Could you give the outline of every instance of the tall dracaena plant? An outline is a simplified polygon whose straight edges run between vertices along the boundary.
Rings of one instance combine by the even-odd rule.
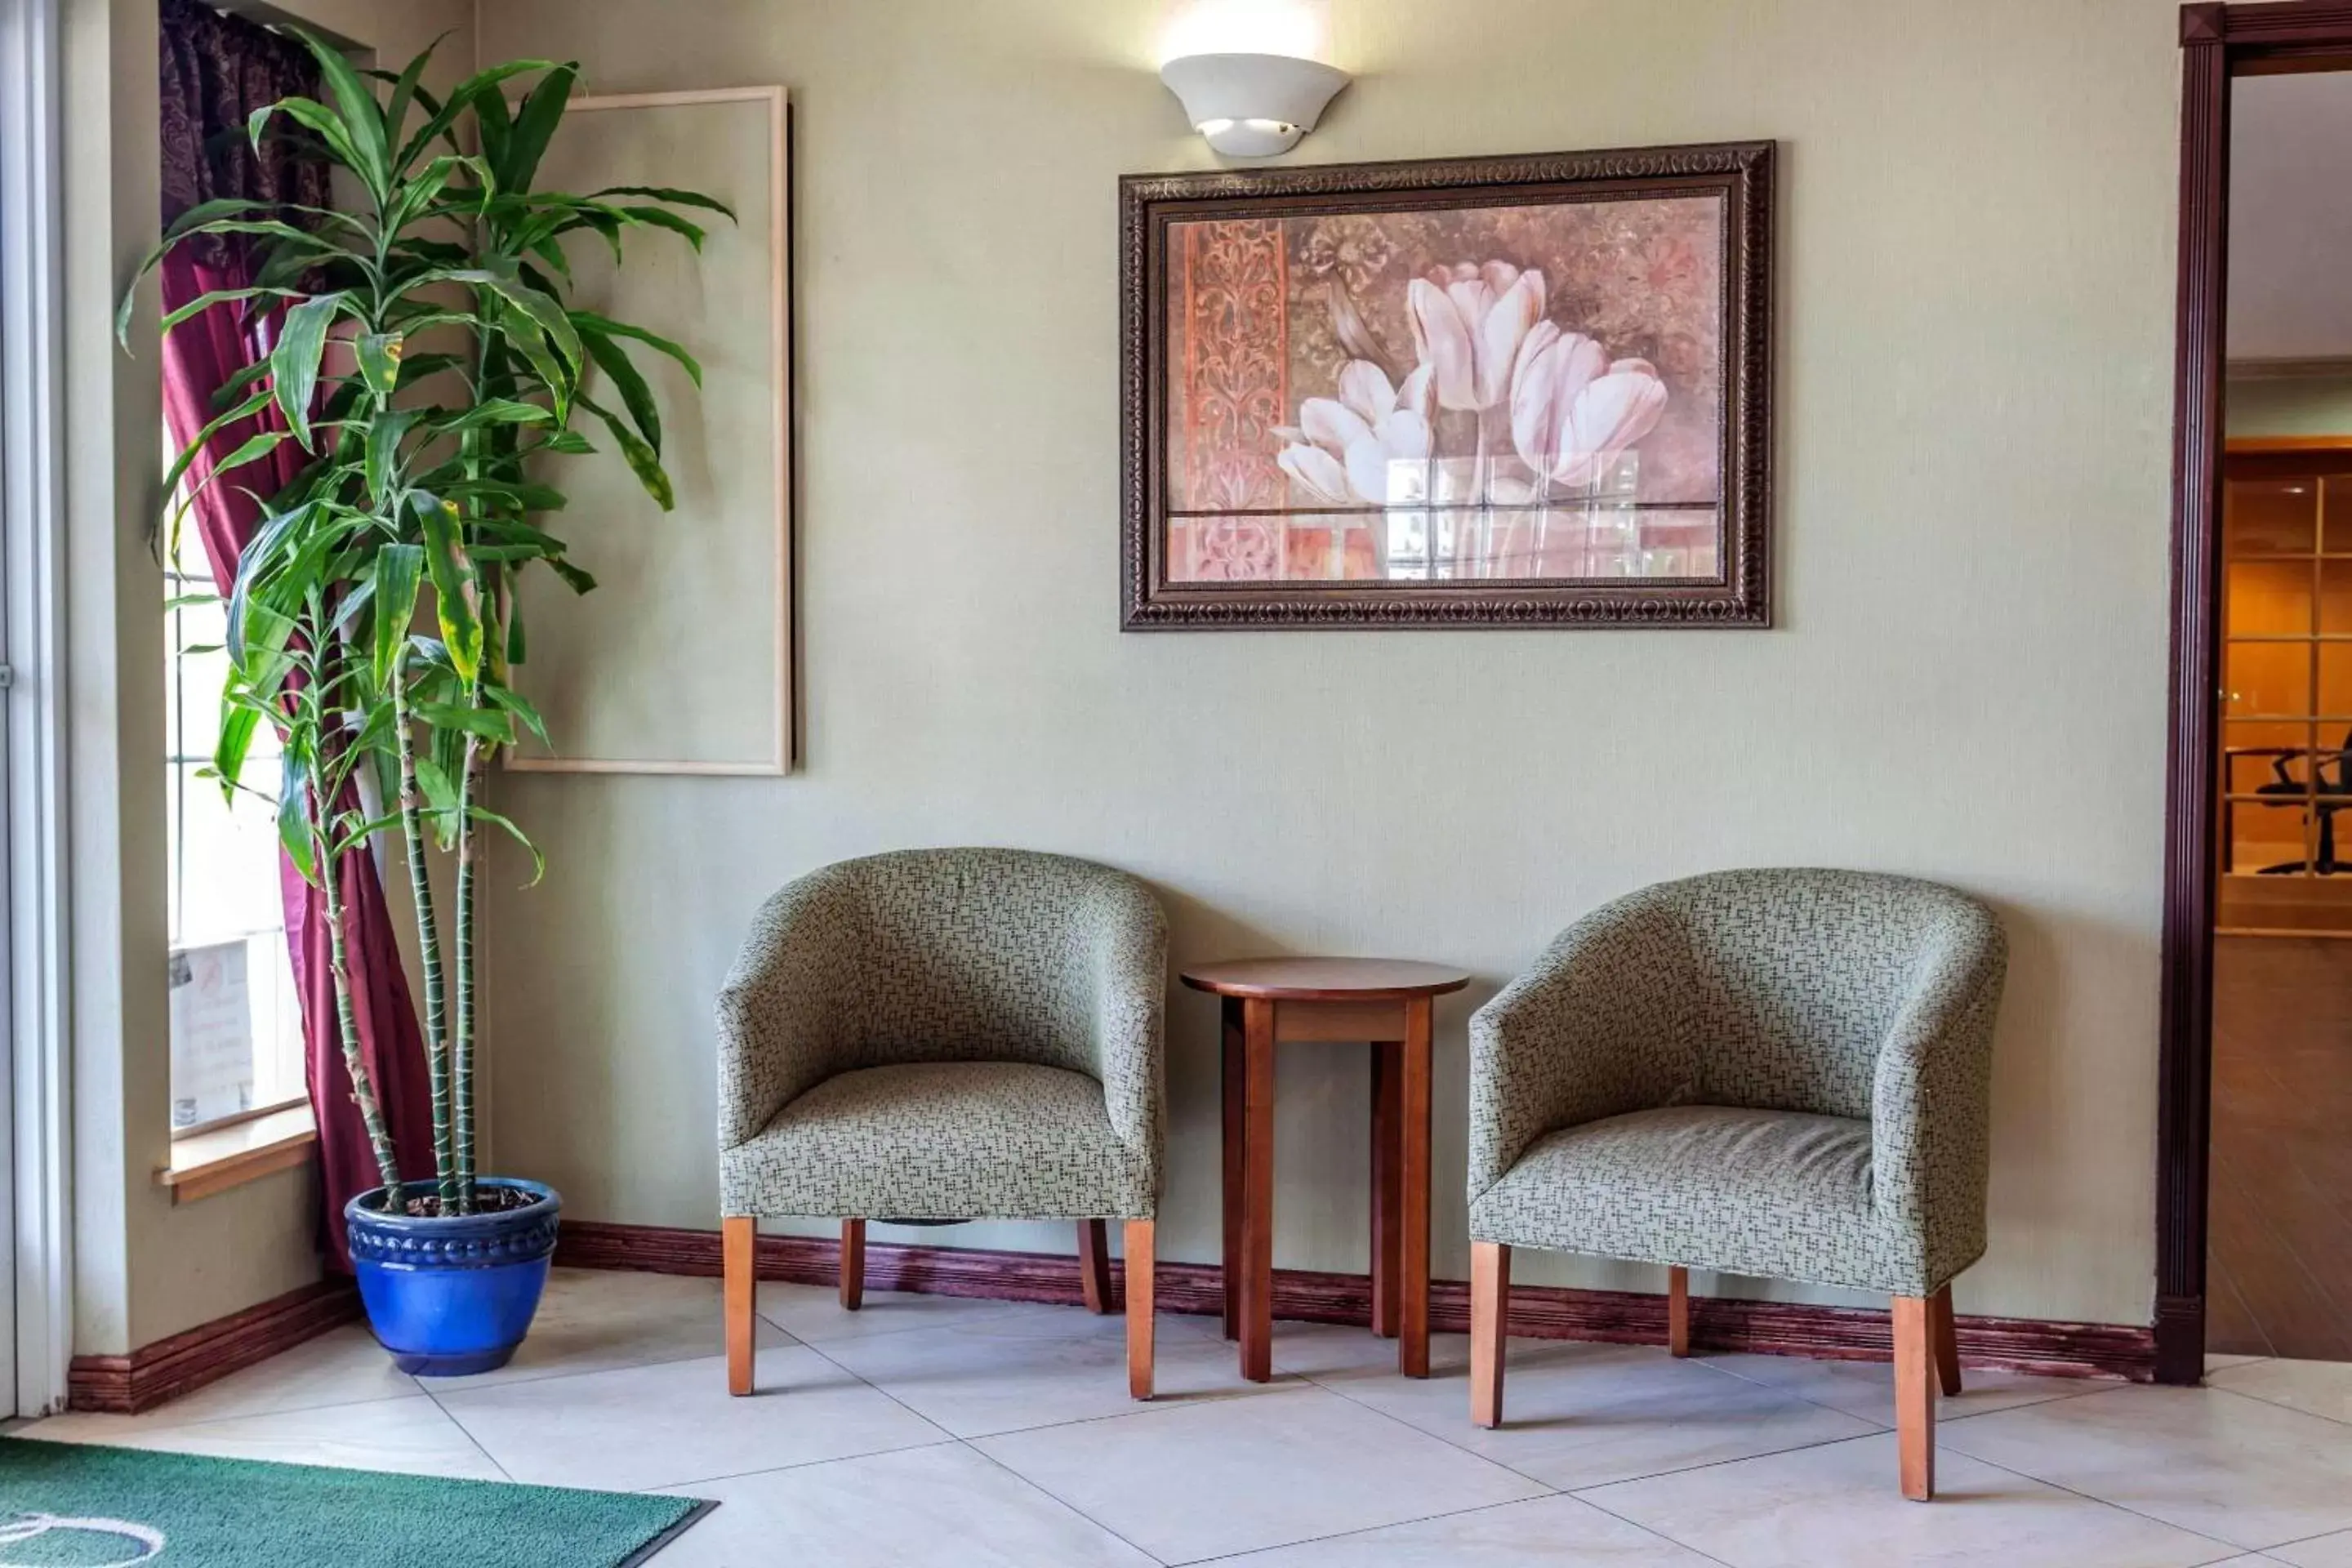
[[[667,229],[699,249],[705,233],[679,209],[728,210],[695,191],[622,185],[581,196],[532,190],[541,160],[566,110],[577,67],[543,60],[512,61],[472,76],[440,101],[422,85],[430,48],[397,74],[358,70],[322,40],[301,35],[320,67],[326,100],[290,97],[254,114],[249,136],[282,135],[347,172],[362,195],[352,211],[207,202],[176,220],[140,271],[196,235],[236,235],[258,253],[251,285],[209,293],[164,316],[163,330],[213,306],[280,312],[273,351],[219,391],[215,416],[174,462],[170,490],[223,428],[276,409],[276,422],[215,463],[172,512],[173,533],[204,483],[234,482],[239,467],[294,440],[310,458],[294,480],[263,502],[263,522],[241,554],[225,613],[230,668],[213,771],[227,792],[266,793],[243,783],[247,752],[263,722],[284,736],[275,810],[289,856],[320,891],[331,929],[339,1040],[389,1202],[417,1196],[404,1188],[352,1012],[339,858],[396,823],[405,843],[420,945],[436,1166],[433,1213],[475,1211],[479,829],[507,831],[544,864],[519,826],[484,804],[486,769],[499,750],[545,728],[509,678],[524,653],[516,576],[538,562],[578,593],[595,585],[539,520],[564,505],[544,460],[594,451],[573,421],[593,416],[662,510],[673,506],[656,401],[630,349],[667,354],[699,385],[700,367],[679,344],[573,304],[566,242],[591,234],[620,258],[625,233]],[[445,926],[426,872],[427,833],[456,856],[456,911]],[[397,805],[389,816],[369,818],[354,785],[372,765]],[[509,82],[537,78],[511,107]],[[429,601],[433,631],[415,629]]]

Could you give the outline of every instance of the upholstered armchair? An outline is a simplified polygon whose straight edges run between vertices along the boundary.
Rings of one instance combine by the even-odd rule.
[[[1932,1495],[1934,1375],[1949,1394],[1960,1386],[1948,1282],[1984,1251],[1991,1040],[2005,969],[2005,938],[1993,914],[1963,893],[1917,879],[1833,870],[1738,870],[1664,884],[1615,901],[1575,924],[1472,1019],[1470,1162],[1474,1422],[1501,1424],[1510,1248],[1538,1247],[1667,1265],[1669,1346],[1688,1353],[1688,1268],[1881,1291],[1892,1296],[1901,1479],[1906,1497]]]
[[[841,1302],[860,1306],[866,1219],[1077,1218],[1081,1279],[1088,1306],[1107,1312],[1110,1295],[1105,1219],[1123,1220],[1129,1383],[1137,1399],[1151,1395],[1154,1219],[1161,1182],[1165,925],[1159,904],[1138,879],[1076,858],[1013,850],[965,848],[892,853],[831,865],[789,885],[765,904],[719,998],[719,1137],[730,1392],[751,1392],[754,1226],[761,1215],[841,1218]]]

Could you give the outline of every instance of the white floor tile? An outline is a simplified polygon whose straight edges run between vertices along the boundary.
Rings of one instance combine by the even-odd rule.
[[[1433,1378],[1405,1379],[1386,1363],[1359,1371],[1332,1370],[1313,1374],[1322,1385],[1555,1488],[1571,1489],[1851,1437],[1881,1429],[1884,1424],[1831,1409],[1652,1348],[1513,1339],[1507,1351],[1504,1427],[1488,1431],[1470,1422],[1466,1336],[1433,1336]],[[1290,1364],[1315,1364],[1295,1335]]]
[[[1980,1564],[1987,1568],[2189,1568],[2231,1553],[2221,1543],[1947,1451],[1937,1455],[1937,1500],[1926,1505],[1906,1501],[1898,1491],[1895,1439],[1885,1435],[1607,1487],[1583,1494],[1591,1503],[1738,1568],[1895,1568],[1906,1564]]]
[[[178,1426],[218,1419],[412,1395],[421,1392],[415,1380],[395,1369],[391,1358],[364,1326],[352,1323],[336,1329],[129,1420],[151,1427]]]
[[[810,1350],[795,1346],[761,1352],[754,1362],[758,1393],[740,1399],[727,1394],[724,1358],[668,1363],[439,1394],[451,1415],[518,1480],[608,1489],[644,1489],[937,1442],[946,1434]]]
[[[2265,1360],[2209,1373],[2207,1382],[2212,1386],[2340,1422],[2352,1424],[2352,1363],[2312,1361]]]
[[[1698,1358],[1709,1366],[1885,1426],[1893,1423],[1894,1383],[1891,1363],[1811,1359],[1793,1356],[1749,1354],[1708,1354]],[[2103,1391],[2117,1386],[2113,1380],[2042,1376],[1965,1367],[1961,1394],[1938,1400],[1938,1420],[1948,1421],[1998,1410]]]
[[[2111,1391],[1944,1424],[1938,1432],[1941,1445],[2249,1550],[2352,1527],[2352,1427],[2218,1390],[2127,1385]]]
[[[484,1479],[506,1479],[500,1468],[428,1396],[413,1394],[397,1398],[236,1417],[176,1427],[150,1426],[135,1417],[73,1414],[36,1423],[18,1435],[32,1438],[101,1444],[234,1458]]]
[[[1226,1559],[1220,1568],[1711,1568],[1709,1559],[1570,1497],[1551,1497],[1421,1521]]]
[[[657,1568],[746,1568],[752,1564],[824,1564],[827,1568],[1151,1568],[1151,1559],[970,1447],[950,1444],[842,1460],[674,1489],[720,1503],[657,1557]]]
[[[973,1445],[1165,1563],[1184,1563],[1542,1495],[1542,1486],[1319,1388],[1296,1387],[1253,1397],[1175,1407],[977,1440]]]
[[[842,1310],[835,1289],[762,1280],[757,1287],[757,1312],[799,1341],[812,1344],[958,1322],[1076,1310],[982,1299],[867,1290],[857,1312]]]
[[[1125,1414],[1144,1408],[1130,1398],[1126,1373],[1125,1318],[1071,1311],[974,1316],[941,1327],[828,1341],[821,1352],[958,1436],[974,1436]],[[1156,1326],[1155,1404],[1243,1397],[1282,1385],[1253,1384],[1242,1378],[1234,1348],[1203,1337],[1183,1321],[1162,1318]]]
[[[2273,1546],[2263,1555],[2273,1561],[2292,1564],[2295,1568],[2352,1568],[2352,1531],[2343,1531],[2293,1543]]]
[[[555,1269],[526,1340],[506,1367],[470,1376],[423,1380],[436,1393],[721,1354],[724,1349],[723,1301],[719,1279],[617,1271]],[[763,1350],[793,1342],[790,1335],[763,1319],[755,1321],[755,1345]]]
[[[2220,1352],[2207,1352],[2204,1363],[2207,1373],[2269,1359],[2262,1355]]]

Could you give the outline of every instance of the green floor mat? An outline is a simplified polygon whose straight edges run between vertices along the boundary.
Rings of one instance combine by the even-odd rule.
[[[401,1475],[16,1438],[0,1438],[0,1568],[635,1568],[713,1504],[696,1500]]]

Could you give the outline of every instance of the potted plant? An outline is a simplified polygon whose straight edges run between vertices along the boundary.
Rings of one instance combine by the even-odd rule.
[[[329,927],[340,1045],[382,1181],[345,1207],[354,1268],[373,1328],[405,1371],[455,1375],[502,1365],[529,1330],[553,1248],[560,1198],[540,1183],[477,1174],[478,883],[484,828],[512,834],[544,866],[520,828],[484,802],[486,771],[498,751],[545,728],[509,677],[524,654],[515,584],[534,563],[583,594],[594,585],[540,520],[564,504],[552,460],[596,449],[573,425],[591,416],[662,510],[672,506],[656,401],[630,351],[667,354],[699,385],[699,366],[679,344],[573,305],[566,245],[584,235],[621,257],[625,236],[658,227],[700,247],[704,231],[680,209],[728,210],[695,191],[619,186],[582,196],[531,188],[577,78],[576,65],[521,59],[477,73],[441,102],[421,85],[430,49],[396,75],[358,69],[321,39],[300,34],[320,68],[324,99],[287,98],[254,114],[248,134],[290,136],[350,176],[354,210],[265,210],[253,202],[207,202],[175,221],[140,272],[197,235],[235,235],[259,252],[252,286],[209,294],[163,317],[163,330],[214,306],[278,314],[273,351],[220,389],[216,416],[175,460],[169,492],[223,428],[274,408],[278,419],[218,460],[172,511],[173,531],[204,482],[236,483],[239,466],[293,440],[306,456],[299,476],[269,498],[226,596],[227,675],[213,772],[224,789],[269,800],[288,857],[319,891]],[[404,1180],[356,1030],[338,864],[347,852],[396,826],[406,853],[423,973],[423,1031],[433,1110],[434,1177]],[[267,792],[245,782],[247,755],[262,724],[281,735],[281,777]],[[454,857],[455,909],[442,920],[427,868],[427,837]],[[393,810],[371,817],[357,784],[371,771]]]

